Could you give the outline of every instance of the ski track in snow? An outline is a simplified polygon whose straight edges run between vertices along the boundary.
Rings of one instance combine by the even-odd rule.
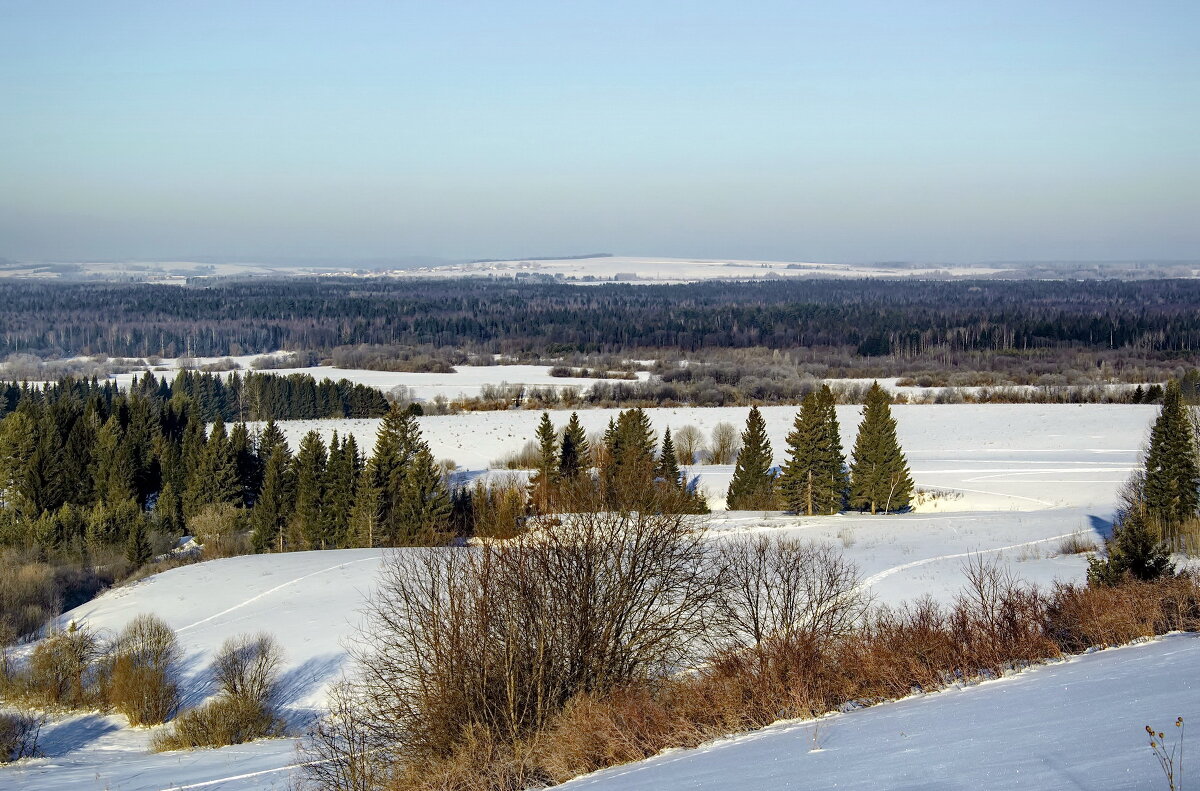
[[[235,611],[275,593],[283,589],[307,579],[353,564],[367,562],[375,562],[377,558],[363,558],[338,564],[306,574],[283,583],[249,598],[236,605],[177,629],[175,633],[180,633],[209,622]]]
[[[870,587],[888,577],[906,570],[936,562],[1016,549],[1057,540],[1062,540],[1079,533],[1079,530],[1063,534],[1000,547],[981,549],[926,558],[899,565],[874,574],[861,582],[858,587],[860,591]]]

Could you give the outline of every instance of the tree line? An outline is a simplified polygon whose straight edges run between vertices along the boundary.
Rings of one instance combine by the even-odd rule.
[[[266,420],[380,417],[388,410],[388,401],[377,388],[351,382],[344,378],[336,381],[326,378],[319,381],[307,374],[233,373],[226,377],[213,373],[181,370],[172,379],[158,378],[151,372],[132,378],[130,392],[161,404],[180,396],[188,397],[201,420],[260,421]],[[52,402],[68,396],[83,403],[96,399],[110,410],[122,392],[117,383],[106,380],[65,378],[53,383],[8,382],[0,385],[0,418],[15,411],[23,401]]]
[[[322,278],[318,280],[257,281],[254,290],[235,282],[208,281],[183,288],[143,284],[63,284],[13,280],[0,284],[0,299],[8,308],[0,318],[0,354],[27,352],[49,356],[102,354],[133,357],[262,353],[282,348],[326,351],[359,344],[447,347],[493,353],[537,352],[544,355],[662,349],[690,352],[718,348],[849,348],[859,357],[935,358],[964,351],[1104,350],[1125,348],[1139,355],[1193,356],[1200,343],[1200,318],[1192,308],[1200,301],[1200,283],[1191,280],[1103,281],[1021,281],[819,280],[634,286],[613,284],[586,287],[549,283],[513,284],[509,282]]]

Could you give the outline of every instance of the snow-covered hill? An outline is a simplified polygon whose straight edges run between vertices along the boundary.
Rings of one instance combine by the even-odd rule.
[[[1200,694],[1188,681],[1200,667],[1200,644],[1191,638],[1175,638],[1036,670],[1025,676],[823,720],[817,741],[826,751],[809,754],[811,726],[781,726],[690,753],[681,752],[579,781],[607,788],[947,787],[1015,785],[1020,776],[991,774],[1008,765],[1032,778],[1024,787],[1066,787],[1070,772],[1079,771],[1085,787],[1149,787],[1144,761],[1132,774],[1142,785],[1118,783],[1143,749],[1137,728],[1196,710]],[[874,597],[892,603],[925,594],[948,599],[960,587],[962,562],[976,552],[1000,558],[1019,576],[1038,583],[1083,577],[1084,557],[1058,553],[1063,536],[1079,531],[1092,538],[1106,530],[1117,488],[1134,465],[1154,407],[985,405],[901,407],[895,411],[916,482],[952,494],[902,516],[843,515],[811,518],[745,512],[715,513],[709,526],[715,541],[771,530],[833,543],[857,564]],[[297,723],[321,707],[327,687],[346,666],[345,646],[383,554],[377,550],[348,550],[230,558],[184,567],[111,591],[64,616],[114,631],[140,612],[155,612],[177,630],[186,656],[184,685],[192,703],[203,698],[210,658],[223,640],[241,632],[269,631],[280,639],[287,655],[288,714]],[[288,787],[295,742],[287,739],[192,753],[147,754],[150,731],[126,728],[123,718],[92,714],[57,720],[44,731],[44,757],[0,770],[0,789],[160,791],[170,788],[251,789]],[[421,419],[422,429],[439,457],[449,457],[475,472],[531,435],[538,413],[509,411]],[[746,409],[651,410],[657,428],[744,421]],[[764,411],[779,460],[794,408],[772,408]],[[729,468],[695,468],[711,491],[723,489]],[[365,448],[373,444],[374,421],[351,425]],[[580,412],[589,430],[604,427],[611,412]],[[847,445],[852,437],[857,408],[839,410]],[[293,441],[314,424],[299,422],[284,425]]]

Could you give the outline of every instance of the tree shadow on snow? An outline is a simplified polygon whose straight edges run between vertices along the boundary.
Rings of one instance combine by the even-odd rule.
[[[291,727],[298,727],[321,712],[289,706],[292,702],[300,700],[310,695],[340,672],[345,655],[338,652],[310,658],[300,665],[288,671],[280,678],[276,695],[280,705],[288,708],[284,715]]]
[[[77,717],[73,717],[59,722],[48,724],[42,731],[38,742],[39,752],[46,757],[51,758],[61,757],[86,747],[109,733],[119,730],[119,726],[104,716],[93,714]]]
[[[1096,515],[1089,515],[1088,518],[1091,528],[1094,530],[1106,541],[1110,539],[1112,535],[1113,525],[1113,521]]]

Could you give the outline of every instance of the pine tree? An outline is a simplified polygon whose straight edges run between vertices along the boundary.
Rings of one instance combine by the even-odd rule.
[[[282,552],[286,547],[286,528],[291,515],[293,487],[290,478],[290,459],[285,447],[276,446],[266,464],[263,486],[250,518],[253,526],[252,541],[257,551],[273,550]]]
[[[896,433],[896,424],[890,410],[890,400],[886,391],[875,381],[868,392],[852,455],[850,474],[850,505],[862,511],[868,510],[872,513],[900,511],[908,506],[913,492],[913,484],[909,473],[906,459],[899,445]]]
[[[780,487],[784,502],[788,509],[799,514],[809,515],[838,513],[843,507],[848,482],[833,394],[824,384],[821,389],[807,394],[794,422],[793,429],[787,436],[788,458],[781,470]]]
[[[310,430],[302,439],[293,463],[294,497],[294,515],[301,533],[310,549],[324,549],[327,545],[325,510],[325,482],[327,462],[327,449],[318,432]]]
[[[727,492],[727,509],[732,510],[768,510],[778,507],[777,481],[772,471],[773,454],[762,416],[757,407],[752,407],[742,436],[742,449],[737,458],[734,473]]]
[[[1194,517],[1197,511],[1200,486],[1200,470],[1192,435],[1192,425],[1183,402],[1179,382],[1171,381],[1166,387],[1163,397],[1163,404],[1152,430],[1149,448],[1146,455],[1143,495],[1147,516],[1168,533],[1180,524]]]
[[[682,488],[684,484],[682,473],[679,466],[677,456],[670,429],[668,426],[664,432],[658,463],[655,474],[657,478],[672,486]]]
[[[1120,584],[1128,578],[1144,581],[1149,581],[1172,575],[1175,570],[1166,544],[1162,541],[1145,507],[1139,504],[1134,506],[1114,528],[1112,537],[1106,542],[1107,558],[1090,558],[1087,576],[1089,584],[1111,586]]]
[[[557,434],[547,412],[543,412],[536,433],[536,439],[538,446],[538,465],[529,481],[529,491],[534,509],[539,513],[550,513],[553,508],[558,480],[558,469],[559,463]]]
[[[585,433],[576,412],[572,412],[563,432],[560,450],[558,473],[561,480],[571,480],[583,473],[590,466],[588,460],[589,448]]]
[[[125,557],[134,567],[141,567],[152,559],[153,553],[148,534],[148,530],[143,519],[138,519],[130,530],[126,545]]]

